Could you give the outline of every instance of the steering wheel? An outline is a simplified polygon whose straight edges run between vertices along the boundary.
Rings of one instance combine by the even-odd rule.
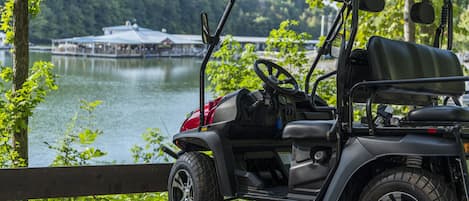
[[[299,86],[297,82],[291,74],[283,68],[276,64],[268,60],[260,59],[255,62],[254,67],[255,72],[261,79],[264,82],[270,87],[279,92],[285,94],[291,95],[295,94],[299,92]]]

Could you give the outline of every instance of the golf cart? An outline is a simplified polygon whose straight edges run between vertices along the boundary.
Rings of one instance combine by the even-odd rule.
[[[465,93],[465,83],[469,78],[463,76],[462,66],[452,51],[452,0],[444,0],[441,15],[441,23],[436,32],[433,47],[370,35],[366,49],[354,49],[361,12],[381,12],[385,6],[385,0],[342,0],[335,20],[307,76],[304,91],[300,90],[299,84],[290,73],[280,66],[268,60],[261,59],[255,62],[254,70],[264,83],[264,89],[253,91],[242,89],[205,104],[205,71],[206,65],[220,39],[220,35],[236,0],[229,0],[215,34],[211,35],[208,25],[207,14],[202,14],[202,39],[209,46],[200,71],[200,107],[198,111],[194,111],[181,127],[181,133],[175,135],[173,141],[182,151],[178,153],[168,181],[169,199],[173,201],[214,201],[240,198],[256,200],[383,201],[459,201],[468,200],[468,175],[465,138],[469,139],[469,110],[460,106],[459,97]],[[335,40],[340,40],[340,51],[336,70],[319,77],[310,87],[310,79],[321,57],[330,53]],[[436,18],[432,3],[424,0],[413,5],[411,12],[412,20],[417,23],[432,24]],[[337,78],[337,106],[331,107],[315,93],[320,83],[333,76]],[[394,117],[389,105],[410,105],[413,109],[401,118]],[[354,111],[358,104],[366,108],[366,118],[354,119]],[[447,41],[446,49],[441,48],[443,41]]]

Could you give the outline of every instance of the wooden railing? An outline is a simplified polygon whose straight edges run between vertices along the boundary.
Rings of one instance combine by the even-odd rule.
[[[47,198],[70,197],[96,195],[125,194],[134,193],[157,192],[162,192],[167,190],[167,182],[172,164],[150,164],[146,165],[123,165],[101,166],[74,167],[54,168],[35,168],[13,169],[0,169],[0,200],[18,200]]]

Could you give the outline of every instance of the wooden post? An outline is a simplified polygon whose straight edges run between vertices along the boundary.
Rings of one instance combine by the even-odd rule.
[[[13,92],[21,88],[28,77],[29,65],[29,34],[28,0],[14,0],[14,9],[13,13],[14,17],[14,34],[15,32],[14,41],[13,68],[14,73],[13,82]],[[23,114],[22,119],[14,123],[25,125],[18,130],[13,132],[13,141],[15,150],[19,153],[19,157],[25,160],[27,167],[28,163],[28,118],[27,114]]]

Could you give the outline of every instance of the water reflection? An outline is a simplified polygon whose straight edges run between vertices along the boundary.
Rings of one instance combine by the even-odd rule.
[[[144,60],[140,59],[118,59],[96,58],[52,56],[52,61],[57,67],[57,73],[62,74],[77,74],[98,79],[109,79],[133,81],[147,80],[156,81],[163,83],[182,83],[182,84],[190,82],[192,84],[198,83],[193,75],[198,73],[198,68],[187,68],[190,67],[198,67],[198,60],[183,58],[176,58],[172,59],[168,58],[152,59],[148,59]]]

